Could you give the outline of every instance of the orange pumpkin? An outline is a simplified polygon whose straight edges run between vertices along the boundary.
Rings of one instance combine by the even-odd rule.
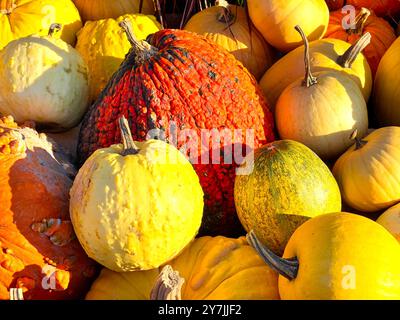
[[[352,5],[359,8],[364,7],[374,11],[376,15],[381,16],[392,16],[397,14],[400,13],[400,0],[347,0],[346,3],[348,5]]]
[[[25,299],[76,299],[85,294],[96,271],[94,262],[88,258],[75,238],[69,215],[69,191],[75,170],[54,147],[46,137],[30,128],[19,128],[10,117],[0,119],[0,261],[0,299],[10,299],[10,288],[20,288]]]
[[[325,38],[334,38],[342,40],[352,44],[356,43],[362,35],[368,32],[371,34],[371,42],[363,51],[364,56],[366,57],[374,77],[381,59],[392,43],[396,40],[396,36],[394,30],[390,24],[385,20],[376,16],[373,12],[365,8],[361,8],[356,10],[356,18],[354,22],[343,20],[346,19],[347,13],[343,13],[341,9],[330,13],[330,21]]]
[[[339,9],[343,7],[345,1],[343,0],[325,0],[325,1],[327,4],[330,11],[334,11]]]

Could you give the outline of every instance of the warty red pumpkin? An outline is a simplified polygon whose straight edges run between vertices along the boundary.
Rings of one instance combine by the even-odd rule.
[[[181,30],[164,29],[149,37],[149,42],[138,42],[128,30],[129,37],[133,47],[117,73],[112,78],[98,100],[93,104],[84,118],[79,138],[78,151],[81,163],[97,149],[107,147],[120,141],[120,135],[118,131],[118,118],[123,115],[129,120],[133,137],[137,141],[143,141],[151,129],[165,130],[165,140],[176,144],[181,151],[189,139],[193,147],[189,155],[198,175],[205,194],[205,213],[201,234],[213,235],[217,234],[230,236],[237,235],[236,231],[242,230],[235,213],[233,197],[233,188],[236,165],[238,161],[232,160],[233,164],[224,161],[223,155],[230,148],[241,152],[246,149],[256,148],[274,139],[273,118],[266,102],[253,76],[233,56],[216,44],[199,35]],[[228,132],[233,134],[232,139],[217,141],[215,139],[203,140],[203,147],[199,142],[204,135]],[[233,135],[235,129],[242,133],[242,137]],[[246,133],[247,129],[251,129],[254,137]],[[249,137],[251,141],[245,142],[245,137]],[[159,138],[164,138],[161,132]]]

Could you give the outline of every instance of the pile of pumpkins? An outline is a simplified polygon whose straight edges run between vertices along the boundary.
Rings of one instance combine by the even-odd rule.
[[[40,0],[18,1],[0,0],[0,299],[148,299],[165,300],[190,299],[244,300],[309,299],[400,299],[400,39],[393,23],[400,14],[400,0],[311,0],[246,0],[246,8],[221,0],[192,16],[182,30],[165,28],[154,15],[158,1],[144,0]],[[228,139],[211,139],[218,130],[236,133]],[[225,163],[227,152],[234,153],[234,163]],[[252,136],[244,141],[242,133],[250,131]]]

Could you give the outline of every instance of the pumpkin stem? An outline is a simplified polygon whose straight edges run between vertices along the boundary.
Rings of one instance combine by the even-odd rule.
[[[53,36],[55,33],[60,31],[62,27],[62,25],[58,23],[54,23],[50,25],[48,33],[48,36],[53,37]]]
[[[362,147],[368,143],[367,141],[363,140],[358,137],[358,131],[356,128],[352,133],[350,137],[351,140],[355,141],[356,145],[356,150],[358,150],[362,148]]]
[[[281,275],[289,280],[293,280],[297,277],[299,266],[299,262],[297,257],[290,259],[284,259],[278,256],[260,242],[253,230],[247,234],[246,238],[249,243],[257,252],[261,257],[270,267]]]
[[[170,265],[166,265],[162,270],[158,277],[150,295],[150,300],[181,300],[181,291],[185,280],[180,276],[178,272],[173,270],[173,269]]]
[[[217,2],[216,0],[216,5],[222,7],[222,9],[220,13],[217,17],[218,21],[222,23],[226,23],[228,26],[232,25],[233,21],[234,21],[235,17],[231,10],[229,6],[229,3],[225,0],[218,0]]]
[[[295,26],[296,31],[298,31],[302,38],[304,43],[305,49],[304,57],[305,69],[305,78],[303,84],[304,85],[308,88],[315,84],[317,84],[317,78],[316,78],[312,75],[311,68],[311,63],[309,49],[309,43],[307,37],[299,25]]]
[[[344,68],[351,68],[358,55],[370,44],[371,40],[371,33],[367,32],[341,56],[338,57],[337,63]]]
[[[128,19],[125,19],[118,24],[124,30],[131,45],[136,55],[135,60],[136,64],[142,64],[146,61],[152,57],[157,54],[158,50],[157,48],[151,45],[147,42],[143,40],[141,41],[137,39],[133,31],[131,23]]]
[[[361,35],[363,32],[366,21],[367,21],[371,14],[371,11],[366,8],[361,8],[360,12],[359,13],[356,17],[354,25],[349,29],[347,31],[348,34],[356,34]]]
[[[139,148],[135,145],[129,126],[127,119],[123,116],[119,119],[119,123],[122,140],[124,149],[122,154],[123,156],[130,155],[134,155],[139,153]]]

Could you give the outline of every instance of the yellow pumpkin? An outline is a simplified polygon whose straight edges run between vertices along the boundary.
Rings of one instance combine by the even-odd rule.
[[[324,159],[337,158],[351,146],[352,142],[349,137],[356,127],[364,137],[368,129],[368,113],[366,103],[357,84],[345,75],[337,71],[328,71],[317,73],[315,78],[311,72],[312,65],[310,61],[308,41],[301,29],[297,28],[305,41],[305,78],[297,80],[283,91],[277,103],[275,113],[277,128],[281,138],[293,140],[303,143]]]
[[[245,238],[233,239],[220,236],[216,237],[199,237],[186,247],[182,254],[167,264],[177,271],[184,280],[181,292],[181,298],[185,300],[278,300],[278,274],[266,265],[253,249],[246,242]],[[104,269],[86,296],[86,300],[148,300],[161,269],[120,273]]]
[[[368,62],[361,52],[370,42],[371,37],[367,32],[356,44],[351,45],[341,40],[335,39],[324,39],[310,42],[310,57],[314,72],[329,71],[338,71],[350,77],[360,88],[366,101],[369,99],[372,87],[372,74]],[[304,76],[304,45],[289,53],[276,62],[264,75],[260,81],[260,85],[272,108],[274,108],[281,93],[293,82]]]
[[[300,24],[304,31],[310,41],[321,39],[324,35],[327,29],[329,22],[329,10],[327,5],[324,0],[315,0],[311,1],[297,0],[247,0],[249,15],[256,28],[261,32],[267,42],[278,49],[283,52],[288,52],[300,46],[303,43],[294,29],[295,26]]]
[[[400,71],[400,36],[390,47],[383,57],[379,65],[375,80],[374,91],[374,105],[376,117],[378,122],[381,126],[400,125],[400,79],[399,75]]]
[[[380,215],[376,222],[380,224],[384,227],[400,242],[400,204],[398,204],[386,210],[381,216]]]
[[[89,0],[73,0],[80,13],[83,20],[84,21],[90,20],[94,21],[103,19],[112,18],[116,19],[120,16],[127,14],[141,13],[146,14],[155,14],[154,5],[152,0],[95,0],[97,1]]]
[[[203,204],[203,193],[198,177],[191,164],[180,151],[173,146],[160,140],[150,140],[143,142],[133,142],[126,118],[120,118],[123,145],[114,145],[105,149],[100,149],[93,153],[80,169],[71,189],[70,215],[77,236],[87,255],[111,270],[118,271],[146,270],[156,268],[176,256],[196,235],[202,222]]]
[[[43,128],[56,131],[62,131],[76,126],[80,121],[88,106],[89,91],[87,67],[81,56],[75,49],[54,34],[61,28],[58,24],[53,24],[48,35],[44,36],[34,35],[10,42],[0,53],[0,113],[13,116],[17,122],[34,121]]]
[[[111,77],[118,69],[132,46],[129,42],[124,31],[119,25],[120,22],[126,19],[130,21],[136,37],[140,40],[144,40],[148,35],[159,31],[161,27],[154,16],[138,14],[128,14],[115,19],[111,18],[97,21],[88,21],[78,34],[78,39],[76,47],[84,59],[87,64],[89,69],[90,97],[91,101],[95,100],[106,85]]]
[[[265,72],[272,64],[274,60],[274,54],[271,47],[267,44],[262,36],[248,20],[245,9],[235,5],[229,5],[224,1],[220,1],[220,5],[214,6],[201,11],[193,16],[185,26],[185,30],[191,31],[203,35],[223,47],[232,54],[259,80]]]
[[[280,273],[279,280],[279,289],[280,297],[285,300],[379,300],[400,299],[400,245],[396,240],[387,230],[377,223],[367,218],[358,215],[347,213],[331,213],[314,218],[306,222],[297,229],[289,241],[282,258],[278,257],[271,251],[263,246],[252,232],[248,237],[250,243],[256,248],[267,263]]]
[[[72,45],[75,44],[77,31],[82,27],[82,24],[79,13],[71,0],[0,0],[0,50],[12,41],[33,34],[46,35],[52,23],[59,23],[63,25],[61,39]]]
[[[356,144],[351,147],[338,159],[333,168],[333,172],[338,182],[343,197],[346,203],[353,208],[365,212],[375,212],[384,209],[386,209],[400,201],[400,150],[398,146],[400,139],[400,127],[385,127],[374,131],[366,137],[362,139],[356,138]]]

